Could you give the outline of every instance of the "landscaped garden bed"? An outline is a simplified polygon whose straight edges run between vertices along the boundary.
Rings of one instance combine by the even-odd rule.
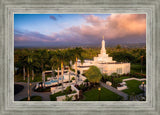
[[[67,90],[61,91],[60,91],[51,95],[50,96],[50,100],[52,101],[56,101],[56,97],[70,94],[75,93],[76,93],[76,91],[72,91],[70,86],[65,89]]]

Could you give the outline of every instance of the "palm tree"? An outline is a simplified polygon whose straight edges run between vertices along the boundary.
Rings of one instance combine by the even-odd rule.
[[[32,60],[31,56],[28,56],[28,64],[27,62],[28,66],[28,76],[27,74],[28,80],[28,85],[27,83],[28,87],[28,101],[30,101],[30,83],[29,70],[31,66]]]
[[[29,88],[30,90],[29,83],[30,85],[29,80],[30,82],[29,78],[30,80],[29,75],[29,68],[28,66],[27,72],[28,84],[27,83],[28,89],[28,101],[30,101],[30,91]]]
[[[75,69],[76,81],[77,84],[77,65],[78,57],[81,61],[81,64],[82,62],[83,64],[84,60],[82,56],[82,52],[83,52],[85,51],[81,48],[79,47],[75,47],[77,48],[73,49],[74,53],[75,61],[74,59],[75,63]]]
[[[37,57],[39,60],[38,60],[40,64],[41,68],[41,72],[43,72],[46,68],[46,66],[48,63],[49,56],[47,50],[43,49],[44,50],[38,50]]]
[[[25,70],[26,68],[24,67],[28,66],[26,64],[28,52],[26,50],[22,50],[21,54],[22,52],[22,54],[19,58],[21,59],[18,61],[22,64],[23,70],[23,79],[25,82],[25,74],[26,74]]]
[[[32,78],[32,82],[34,79],[34,65],[36,65],[35,62],[36,60],[32,49],[31,56],[32,60],[31,67]]]
[[[59,50],[57,51],[52,52],[50,62],[52,69],[53,72],[55,68],[56,69],[58,70],[58,79],[57,77],[58,80],[58,84],[59,82],[59,66],[61,62],[60,61],[59,56],[60,58],[59,52],[60,54]]]
[[[23,80],[25,80],[26,69],[27,65],[27,61],[29,53],[28,50],[25,49],[23,50],[20,52],[19,51],[16,58],[15,56],[15,65],[19,68],[24,68],[22,69],[23,71]]]
[[[66,64],[68,65],[69,79],[69,84],[70,82],[70,73],[71,65],[71,61],[74,61],[74,55],[73,57],[74,53],[73,50],[69,49],[66,51]]]
[[[62,92],[63,90],[63,81],[64,67],[64,63],[67,59],[67,54],[66,50],[61,50],[63,51],[58,50],[57,53],[57,55],[61,63],[61,72],[62,86]]]
[[[58,67],[58,84],[59,82],[59,65]]]
[[[35,56],[38,60],[37,59],[38,64],[40,67],[40,71],[42,74],[42,80],[45,88],[45,74],[46,66],[48,65],[49,61],[48,62],[49,57],[48,52],[46,49],[41,49],[43,50],[40,49],[34,52],[37,52],[33,54],[37,54]]]
[[[32,68],[32,82],[34,79],[34,70]]]
[[[25,82],[25,66],[23,66],[23,79]]]
[[[51,52],[50,57],[51,55],[50,60],[50,64],[52,71],[53,76],[52,74],[53,78],[55,74],[53,73],[56,71],[53,71],[57,68],[56,64],[57,66],[57,56],[55,52]]]

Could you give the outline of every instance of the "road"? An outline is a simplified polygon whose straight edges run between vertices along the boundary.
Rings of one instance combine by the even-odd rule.
[[[24,89],[20,92],[14,96],[14,100],[17,101],[18,101],[28,96],[28,95],[27,91],[28,93],[27,83],[23,82],[16,82],[15,84],[23,85],[24,87]],[[50,97],[49,97],[51,94],[51,92],[35,92],[32,90],[31,91],[31,96],[41,96],[42,97],[42,101],[50,101]],[[39,82],[33,82],[31,88],[32,89],[33,89],[33,87]]]

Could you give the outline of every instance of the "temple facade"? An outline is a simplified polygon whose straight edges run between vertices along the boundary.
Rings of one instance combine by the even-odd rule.
[[[112,59],[112,57],[109,57],[107,53],[106,55],[105,42],[104,37],[102,41],[102,45],[101,50],[99,55],[98,53],[98,57],[94,57],[94,59],[92,60],[84,60],[84,62],[82,65],[80,60],[78,60],[77,64],[77,68],[80,72],[82,74],[89,69],[90,66],[96,66],[100,69],[101,73],[108,74],[106,75],[111,75],[113,73],[121,74],[125,74],[130,73],[130,63],[127,63],[117,62]],[[75,64],[74,63],[73,68],[75,68]]]

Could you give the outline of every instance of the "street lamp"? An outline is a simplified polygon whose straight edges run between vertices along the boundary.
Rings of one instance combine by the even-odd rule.
[[[144,82],[142,82],[143,88],[143,98],[144,96]]]
[[[100,102],[100,97],[101,87],[98,87],[99,94],[98,98]]]

